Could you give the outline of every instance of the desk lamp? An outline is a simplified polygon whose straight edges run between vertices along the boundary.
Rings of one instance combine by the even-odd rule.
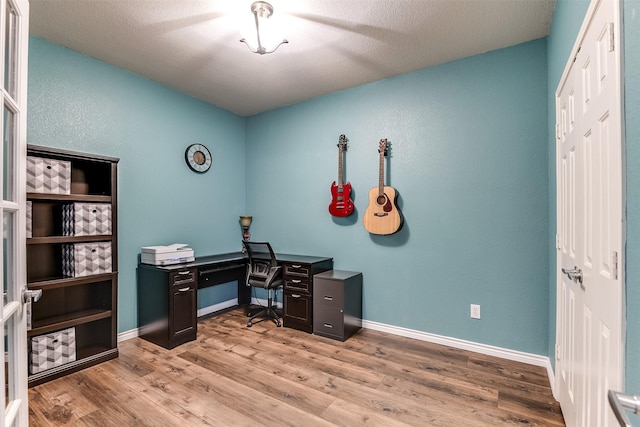
[[[252,220],[252,216],[240,216],[240,222],[243,232],[243,239],[244,241],[248,241],[250,237],[249,230]],[[244,248],[243,246],[243,250],[244,252]]]

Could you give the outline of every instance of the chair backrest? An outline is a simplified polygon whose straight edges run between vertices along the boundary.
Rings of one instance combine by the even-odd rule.
[[[274,277],[274,268],[278,266],[277,260],[272,248],[268,242],[257,242],[243,241],[243,245],[246,249],[249,260],[247,267],[247,285],[266,287],[271,285],[271,282],[277,277]]]
[[[249,259],[250,264],[254,261],[260,261],[261,263],[268,262],[270,267],[274,267],[277,266],[277,260],[274,252],[269,242],[259,242],[243,241],[243,244],[247,252]]]

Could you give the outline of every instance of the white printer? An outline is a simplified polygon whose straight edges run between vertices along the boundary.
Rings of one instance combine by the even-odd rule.
[[[141,252],[141,262],[147,264],[163,266],[182,263],[191,262],[195,260],[194,251],[185,244],[176,243],[168,246],[154,246],[142,247]]]

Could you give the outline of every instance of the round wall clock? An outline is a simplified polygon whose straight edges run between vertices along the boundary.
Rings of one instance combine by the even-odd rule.
[[[212,157],[210,152],[207,147],[201,144],[193,144],[188,146],[185,152],[185,159],[188,166],[194,171],[198,173],[203,173],[207,171],[211,167],[212,163]]]

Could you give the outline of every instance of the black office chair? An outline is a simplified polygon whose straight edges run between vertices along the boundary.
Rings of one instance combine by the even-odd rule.
[[[251,327],[254,319],[260,316],[265,316],[274,320],[277,326],[281,326],[280,317],[272,305],[272,292],[283,285],[282,267],[278,265],[274,252],[268,242],[255,242],[243,241],[243,245],[246,250],[249,261],[247,267],[246,284],[253,287],[266,289],[268,293],[268,302],[267,307],[257,312],[249,311],[247,327]]]

